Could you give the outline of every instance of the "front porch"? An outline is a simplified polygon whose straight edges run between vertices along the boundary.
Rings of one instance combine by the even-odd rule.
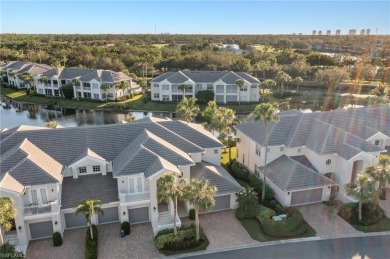
[[[161,230],[169,228],[173,228],[174,224],[174,214],[173,203],[171,200],[170,202],[158,204],[157,208],[158,212],[158,217],[157,224],[153,222],[152,223],[153,230],[155,235]],[[179,227],[181,226],[181,221],[179,216],[178,213],[179,210],[177,208],[176,217],[176,226]]]

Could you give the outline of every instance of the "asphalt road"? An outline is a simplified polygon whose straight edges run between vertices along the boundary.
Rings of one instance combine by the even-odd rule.
[[[196,255],[182,255],[182,258],[199,258],[203,259],[210,258],[236,259],[263,258],[288,258],[293,259],[297,258],[301,259],[305,258],[316,259],[330,258],[334,259],[343,258],[372,258],[390,258],[390,235],[383,235],[379,236],[373,236],[353,237],[333,239],[296,242],[257,246],[256,247],[240,248],[235,250],[221,251],[213,253],[209,253]]]

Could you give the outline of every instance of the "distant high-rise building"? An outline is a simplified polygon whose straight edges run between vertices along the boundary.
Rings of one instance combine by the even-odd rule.
[[[299,36],[302,36],[304,34],[300,33],[299,32]]]
[[[322,35],[322,31],[318,31],[318,35]]]
[[[366,29],[366,35],[370,35],[370,29]]]
[[[349,31],[349,35],[356,35],[356,29],[350,29]]]
[[[341,32],[341,30],[339,29],[336,30],[336,35],[339,36],[340,36]]]
[[[312,33],[312,35],[316,35],[316,30],[313,30]]]
[[[360,35],[365,35],[365,29],[362,29],[360,33]]]
[[[330,36],[331,34],[331,30],[327,30],[327,36]]]

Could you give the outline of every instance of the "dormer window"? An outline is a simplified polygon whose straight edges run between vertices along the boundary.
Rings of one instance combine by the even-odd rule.
[[[93,172],[100,172],[100,165],[96,165],[94,166],[93,167]]]
[[[87,168],[85,167],[79,167],[79,173],[82,174],[87,173]]]
[[[376,146],[380,145],[380,140],[375,140],[375,145],[378,145]]]

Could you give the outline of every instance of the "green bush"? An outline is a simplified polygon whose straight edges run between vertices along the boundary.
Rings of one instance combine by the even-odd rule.
[[[352,219],[354,212],[358,207],[357,205],[359,205],[356,203],[344,203],[346,204],[342,204],[339,209],[339,215],[346,220],[348,220]]]
[[[174,233],[165,231],[164,233],[159,232],[155,239],[155,244],[158,250],[184,250],[191,249],[198,246],[208,239],[207,238],[204,233],[202,228],[200,228],[200,237],[199,241],[196,241],[195,226],[189,226],[191,227],[186,227],[182,229],[178,230],[177,235],[174,235]]]
[[[96,225],[92,225],[93,239],[91,239],[90,233],[90,229],[88,226],[87,230],[86,241],[85,258],[88,259],[97,259],[98,251],[98,231]]]
[[[235,177],[244,181],[248,182],[249,180],[249,175],[250,175],[249,171],[246,170],[241,168],[238,162],[234,161],[231,165],[232,172]]]
[[[196,93],[196,97],[200,103],[207,103],[214,100],[214,92],[211,90],[201,90]]]
[[[59,232],[55,232],[53,235],[53,246],[61,246],[63,242],[63,240],[61,234]]]
[[[194,209],[190,209],[189,214],[189,219],[191,220],[195,220],[195,210]]]
[[[263,181],[259,179],[256,175],[252,174],[250,174],[248,178],[249,180],[249,185],[255,189],[255,191],[259,193],[259,194],[261,198],[262,193],[263,183]],[[266,184],[265,195],[265,200],[270,200],[273,198],[274,194],[273,190]]]
[[[24,258],[24,256],[23,252],[20,252],[16,250],[16,246],[7,242],[0,246],[0,258],[13,259],[20,259]]]
[[[359,219],[358,213],[359,213],[358,207],[358,203],[345,203],[347,204],[342,204],[339,209],[339,215],[347,221],[355,225],[367,226],[372,225],[376,223],[382,219],[384,215],[383,211],[379,206],[375,206],[375,204],[371,203],[364,203],[362,206],[362,219],[360,222]]]
[[[125,235],[129,235],[131,231],[130,224],[130,223],[126,221],[122,223],[121,224],[121,230],[124,230],[125,231]]]
[[[29,95],[31,91],[30,89],[26,89],[25,91],[27,96],[28,95]]]

